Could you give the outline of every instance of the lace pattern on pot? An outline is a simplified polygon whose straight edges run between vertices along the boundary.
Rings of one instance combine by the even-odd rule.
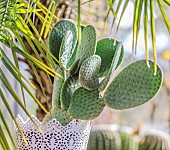
[[[15,133],[14,137],[19,150],[86,150],[87,145],[91,127],[90,122],[91,121],[84,121],[78,122],[75,120],[71,121],[67,126],[62,126],[55,118],[50,121],[45,125],[41,125],[43,124],[34,116],[31,117],[35,120],[35,121],[41,128],[43,132],[43,134],[41,134],[29,118],[27,121],[23,121],[23,119],[19,116],[18,115],[17,120],[17,121],[28,142],[28,146],[25,144],[15,124],[14,127]]]

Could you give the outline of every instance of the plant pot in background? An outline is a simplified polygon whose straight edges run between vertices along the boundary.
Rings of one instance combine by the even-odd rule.
[[[32,116],[32,117],[42,130],[44,134],[41,134],[37,128],[29,118],[27,121],[23,121],[23,120],[18,114],[17,121],[27,140],[28,144],[29,145],[26,145],[20,134],[16,125],[14,125],[15,135],[15,139],[17,146],[19,150],[86,150],[89,136],[91,127],[91,125],[90,121],[79,121],[79,122],[75,120],[71,121],[67,126],[62,126],[55,118],[50,121],[45,125],[41,125],[43,124],[34,116]]]

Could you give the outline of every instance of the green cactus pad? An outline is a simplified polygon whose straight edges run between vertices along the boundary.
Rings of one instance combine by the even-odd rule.
[[[67,68],[71,68],[73,64],[78,60],[76,60],[76,56],[78,45],[78,41],[75,49],[70,60],[69,61],[67,65]],[[82,33],[85,27],[84,25],[81,25],[81,31]]]
[[[54,118],[55,118],[64,126],[65,126],[72,120],[70,116],[68,115],[67,111],[62,110],[58,108],[54,107],[48,114],[47,113],[43,120],[42,124],[45,124]]]
[[[106,75],[109,70],[109,69],[111,66],[113,58],[115,54],[115,52],[117,48],[118,45],[119,47],[119,43],[117,40],[115,44],[114,43],[114,39],[109,38],[105,38],[100,40],[97,42],[96,52],[95,54],[100,56],[102,61],[101,66],[100,73],[99,71],[99,76],[102,77]],[[124,48],[122,46],[122,49],[119,61],[117,65],[117,67],[121,64],[123,57],[124,52]]]
[[[104,103],[103,99],[99,99],[99,94],[97,90],[91,91],[89,91],[81,87],[82,88],[78,88],[73,94],[72,99],[70,105],[68,109],[68,113],[75,118],[83,120],[90,120],[96,118],[102,111],[104,107]]]
[[[91,56],[95,54],[96,46],[96,32],[93,26],[89,25],[85,27],[82,33],[81,42],[80,40],[80,45],[78,47],[76,55],[76,60],[79,59],[80,59],[80,64],[86,59]]]
[[[61,107],[60,98],[61,89],[64,83],[64,79],[65,81],[64,77],[63,79],[60,79],[56,77],[54,77],[53,91],[52,96],[52,106],[55,107]],[[57,71],[60,75],[64,76],[64,70],[58,67],[56,73]]]
[[[68,69],[72,67],[72,66],[76,61],[76,54],[78,46],[78,44],[77,44],[75,49],[66,67]]]
[[[67,64],[69,61],[72,55],[72,48],[73,36],[71,31],[67,31],[66,34],[63,39],[61,45],[59,55],[59,59],[62,65],[66,68]]]
[[[151,61],[149,61],[150,65],[149,69],[146,63],[146,60],[141,60],[131,64],[122,71],[113,81],[109,86],[106,91],[104,97],[105,102],[107,106],[112,108],[115,109],[126,109],[138,106],[143,104],[153,98],[160,88],[160,87],[162,83],[162,72],[158,65],[158,70],[156,75],[154,75],[154,63]]]
[[[67,19],[63,19],[63,20],[58,21],[52,29],[50,34],[49,37],[49,48],[52,54],[58,59],[59,59],[59,54],[60,48],[62,41],[63,37],[65,36],[67,31],[71,31],[73,35],[72,49],[72,53],[73,53],[76,47],[78,34],[77,27],[77,25],[71,20]]]
[[[84,88],[88,89],[89,90],[93,90],[98,88],[99,84],[99,80],[97,76],[98,73],[100,69],[101,64],[101,60],[100,56],[94,55],[90,57],[85,60],[82,64],[80,68],[79,74],[79,78],[80,82]]]
[[[111,75],[115,70],[117,67],[117,66],[120,61],[120,59],[122,59],[121,53],[122,49],[122,45],[120,42],[116,48],[114,56],[111,64],[110,68],[105,77],[101,82],[99,88],[98,87],[99,92],[102,92],[106,87],[110,79]]]
[[[60,97],[61,101],[61,108],[64,109],[68,109],[69,105],[70,105],[71,97],[74,91],[80,86],[79,81],[77,76],[71,76],[69,77],[68,77],[63,85]]]

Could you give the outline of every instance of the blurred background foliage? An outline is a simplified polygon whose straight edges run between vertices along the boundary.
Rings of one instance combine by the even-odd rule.
[[[100,124],[112,124],[114,123],[125,126],[129,126],[135,128],[137,124],[141,124],[143,128],[155,128],[166,132],[170,134],[170,32],[170,1],[168,0],[111,0],[81,0],[81,23],[86,25],[90,24],[96,27],[98,39],[105,37],[111,37],[123,42],[125,50],[125,56],[123,64],[113,76],[113,77],[123,68],[133,61],[141,58],[154,59],[162,67],[164,74],[164,83],[158,95],[151,101],[146,104],[134,109],[121,111],[111,110],[109,108],[105,108],[102,114],[97,119],[93,120],[93,125]],[[29,90],[29,92],[24,87],[21,82],[17,81],[15,76],[11,73],[11,69],[5,66],[4,61],[0,61],[1,75],[1,90],[5,96],[15,118],[17,114],[21,114],[26,120],[27,116],[23,110],[18,104],[14,95],[11,95],[2,82],[2,72],[4,73],[21,102],[26,109],[29,110],[29,114],[36,115],[41,121],[45,114],[44,110],[50,111],[51,107],[52,84],[54,73],[54,63],[56,60],[49,54],[48,47],[48,33],[57,20],[64,18],[69,18],[78,21],[78,0],[61,0],[57,1],[49,0],[27,0],[0,0],[0,9],[2,12],[0,15],[0,30],[1,52],[3,58],[5,54],[15,65],[16,68],[13,68],[18,76],[18,80],[22,79]],[[9,128],[13,128],[12,120],[2,100],[0,102],[0,110],[8,123]],[[36,87],[36,90],[23,78],[20,72]],[[41,68],[41,61],[46,65],[46,69]],[[36,99],[43,105],[41,106],[36,104]],[[148,10],[146,14],[146,2]],[[32,56],[38,60],[31,59]],[[2,122],[0,127],[4,128]],[[36,96],[33,98],[30,93]],[[20,71],[16,71],[18,67]]]

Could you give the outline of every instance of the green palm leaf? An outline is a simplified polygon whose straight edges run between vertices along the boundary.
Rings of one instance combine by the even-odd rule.
[[[150,24],[151,28],[150,26],[151,30],[152,44],[152,49],[154,60],[154,74],[156,74],[157,70],[157,64],[156,66],[157,58],[156,46],[156,42],[155,27],[154,12],[154,1],[152,0],[150,0],[150,20],[151,20]]]
[[[27,141],[24,135],[19,126],[13,113],[8,102],[7,101],[5,96],[1,89],[0,90],[0,96],[3,102],[11,117],[14,121],[16,126],[17,126],[18,130],[20,133],[25,143],[27,144]],[[20,101],[21,100],[17,101],[20,102]]]
[[[11,141],[12,141],[13,147],[14,145],[15,150],[17,150],[17,148],[16,143],[15,143],[9,128],[5,118],[3,114],[2,113],[1,108],[0,111],[0,117],[6,129]]]
[[[170,1],[168,0],[163,0],[166,4],[170,6]]]
[[[123,7],[120,17],[117,27],[116,32],[116,36],[118,34],[118,30],[121,22],[121,20],[128,5],[129,1],[130,0],[126,0]]]
[[[13,76],[17,79],[21,86],[21,90],[23,95],[23,99],[25,99],[24,94],[24,89],[27,91],[43,110],[47,113],[47,111],[42,105],[35,97],[25,84],[23,81],[23,79],[27,81],[31,86],[35,88],[35,87],[27,78],[23,76],[20,70],[18,63],[17,53],[21,54],[24,57],[29,61],[30,66],[32,66],[33,71],[35,74],[38,81],[41,86],[42,91],[44,91],[43,87],[37,72],[35,68],[35,65],[40,68],[48,74],[52,76],[61,76],[53,70],[53,60],[58,61],[50,52],[47,47],[42,40],[41,35],[37,30],[31,18],[32,14],[34,16],[36,15],[42,22],[46,22],[44,26],[45,32],[40,32],[43,33],[45,38],[48,34],[51,28],[51,23],[53,20],[53,18],[58,19],[54,14],[57,4],[55,0],[51,0],[52,6],[53,7],[47,8],[40,3],[36,0],[34,0],[30,3],[24,0],[9,0],[1,0],[0,3],[0,43],[10,48],[13,55],[14,60],[15,64],[12,63],[5,54],[4,50],[0,49],[1,59],[2,62]],[[8,80],[5,76],[2,70],[0,70],[0,75],[1,73],[0,79],[2,83],[11,94],[15,100],[29,117],[35,123],[28,111],[20,99]],[[6,99],[0,88],[0,96],[16,125],[17,123],[13,114],[10,108],[10,104]],[[29,45],[30,45],[36,54],[36,58],[30,55],[25,47],[25,43],[22,40],[23,35],[24,36]],[[4,136],[3,132],[1,132],[0,141],[1,144],[5,150],[9,150],[8,142]],[[13,41],[11,34],[12,32],[19,42],[22,48],[18,48]],[[2,112],[1,114],[1,118],[7,130],[10,137],[11,135],[5,121]],[[40,54],[41,54],[46,61],[47,65],[44,64]],[[27,142],[18,126],[17,126],[23,138],[27,144]],[[40,131],[42,130],[35,124]],[[35,32],[35,36],[32,32],[32,30]],[[43,92],[45,98],[46,97],[45,92]],[[33,28],[31,31],[30,27]],[[36,5],[38,7],[33,7]],[[43,16],[45,13],[45,17]],[[47,57],[48,54],[48,59]]]
[[[7,140],[4,132],[1,125],[0,126],[0,142],[4,150],[10,150],[10,148]]]
[[[166,25],[169,32],[170,34],[170,22],[167,15],[166,14],[164,9],[160,0],[157,0],[157,2],[161,12]]]
[[[144,0],[144,36],[145,44],[146,62],[149,67],[149,56],[148,41],[148,1],[146,0]]]
[[[122,5],[123,0],[119,0],[116,10],[115,15],[115,17],[113,18],[111,30],[113,29],[114,23],[118,14],[118,13],[120,9],[121,3]]]

